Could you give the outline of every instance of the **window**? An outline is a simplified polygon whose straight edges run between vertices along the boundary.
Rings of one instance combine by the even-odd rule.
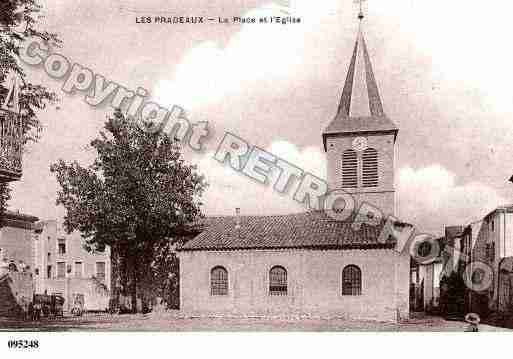
[[[351,149],[345,151],[342,156],[342,187],[347,188],[357,188],[357,152]]]
[[[81,278],[82,276],[82,262],[75,262],[75,277],[77,278]]]
[[[494,224],[494,220],[492,220],[491,225],[491,230],[493,233],[495,225]]]
[[[367,148],[367,149],[363,151],[362,160],[362,181],[364,187],[378,187],[378,153],[375,149],[371,148]]]
[[[39,274],[39,268],[35,268],[35,275],[38,276]]]
[[[96,262],[96,278],[100,280],[105,280],[105,262]]]
[[[342,295],[361,295],[361,271],[359,267],[355,265],[348,265],[343,269],[342,276]]]
[[[52,267],[53,266],[49,265],[47,267],[47,277],[48,279],[52,278]]]
[[[269,273],[269,291],[270,295],[287,295],[287,273],[286,269],[280,266],[274,266]]]
[[[228,295],[228,273],[226,269],[221,266],[216,266],[211,271],[211,294],[216,296],[221,295]]]
[[[66,270],[65,266],[65,262],[57,262],[57,278],[65,278],[65,270]]]
[[[9,262],[8,269],[11,272],[18,272],[18,270],[16,264],[13,262],[11,262],[10,264]]]
[[[59,239],[58,242],[58,253],[59,255],[63,255],[66,254],[66,246],[65,239]]]

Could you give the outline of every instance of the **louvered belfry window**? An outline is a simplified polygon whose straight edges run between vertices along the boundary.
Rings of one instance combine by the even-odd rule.
[[[361,271],[359,267],[355,265],[348,265],[343,269],[342,276],[342,295],[361,295]]]
[[[228,273],[225,268],[221,266],[216,266],[211,271],[211,295],[218,296],[228,295]]]
[[[363,187],[378,187],[378,153],[374,148],[368,148],[363,151],[362,158],[362,181]]]
[[[270,295],[287,295],[287,273],[286,269],[280,266],[274,266],[269,273],[269,291]]]
[[[342,156],[342,187],[347,188],[357,188],[357,152],[351,149],[345,151]]]

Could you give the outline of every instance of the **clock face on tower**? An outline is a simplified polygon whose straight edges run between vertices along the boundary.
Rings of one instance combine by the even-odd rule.
[[[359,136],[360,137],[357,137],[353,140],[352,145],[353,149],[357,151],[362,151],[366,149],[367,147],[367,142],[366,138]]]

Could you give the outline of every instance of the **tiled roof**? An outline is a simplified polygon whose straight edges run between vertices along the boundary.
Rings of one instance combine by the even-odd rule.
[[[38,217],[18,212],[7,210],[3,213],[6,219],[19,220],[30,222],[34,222],[38,221]]]
[[[10,227],[26,229],[34,229],[34,222],[38,221],[37,217],[17,212],[6,210],[0,220],[0,227],[4,226],[5,227]]]
[[[379,235],[385,224],[374,226],[363,223],[358,231],[352,228],[352,222],[347,221],[343,222],[332,219],[322,212],[308,212],[296,214],[269,216],[240,216],[240,228],[237,228],[235,216],[204,218],[204,230],[194,238],[183,245],[178,249],[183,251],[200,250],[270,249],[291,248],[326,249],[354,249],[395,248],[395,240],[390,240],[385,243],[378,242]]]
[[[495,213],[512,213],[513,211],[513,204],[507,204],[499,206],[498,207],[490,211],[484,218],[484,219],[488,219],[489,217]]]

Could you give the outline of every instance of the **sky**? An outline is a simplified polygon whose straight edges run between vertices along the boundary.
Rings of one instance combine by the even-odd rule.
[[[301,24],[278,25],[232,24],[136,24],[137,16],[249,16],[267,14],[286,1],[222,1],[116,0],[108,2],[96,0],[45,0],[42,27],[60,35],[64,45],[57,52],[133,90],[140,86],[150,90],[152,99],[165,106],[180,105],[192,121],[208,121],[212,133],[202,154],[186,149],[183,156],[195,164],[210,184],[204,196],[204,211],[206,215],[233,214],[237,206],[243,214],[279,214],[304,210],[288,196],[280,196],[269,186],[263,186],[221,165],[213,159],[213,154],[223,134],[228,131],[322,178],[326,178],[326,160],[321,138],[322,131],[335,115],[357,31],[357,6],[352,0],[290,1],[290,12],[302,20]],[[444,225],[467,224],[482,217],[493,208],[513,201],[513,184],[506,181],[513,173],[512,157],[513,79],[513,50],[509,43],[509,3],[502,1],[475,2],[404,0],[370,0],[364,3],[364,32],[385,112],[400,129],[397,142],[396,185],[398,216],[425,232],[440,233]],[[64,210],[55,206],[58,185],[49,170],[50,164],[60,159],[89,164],[95,155],[88,147],[112,111],[108,106],[92,107],[85,103],[83,94],[68,95],[61,91],[62,82],[51,79],[41,68],[30,68],[27,73],[34,82],[44,84],[58,93],[62,101],[39,113],[44,129],[40,141],[26,148],[23,179],[14,184],[10,207],[45,219],[62,218]]]

